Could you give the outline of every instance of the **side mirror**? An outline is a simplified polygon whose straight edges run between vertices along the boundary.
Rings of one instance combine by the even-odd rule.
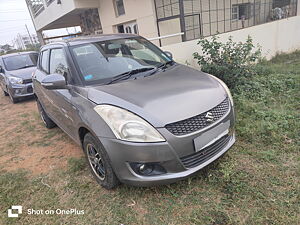
[[[164,52],[169,58],[173,60],[173,56],[171,52],[167,51],[164,51]]]
[[[42,80],[41,84],[44,88],[49,90],[60,89],[65,89],[66,87],[66,80],[64,76],[59,74],[52,74],[47,76]]]
[[[4,68],[3,70],[2,66],[0,66],[0,73],[5,73]]]

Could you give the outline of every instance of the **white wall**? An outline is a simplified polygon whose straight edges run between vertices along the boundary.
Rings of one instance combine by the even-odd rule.
[[[285,19],[272,22],[243,29],[231,32],[220,34],[220,40],[224,42],[227,41],[229,36],[232,36],[234,41],[245,41],[249,34],[253,39],[254,43],[262,46],[263,57],[264,56],[268,59],[274,56],[279,52],[291,52],[297,49],[300,49],[300,16],[296,16]],[[197,45],[198,39],[190,41],[174,44],[162,47],[163,50],[172,52],[174,58],[177,62],[185,64],[186,62],[194,67],[198,67],[197,62],[193,58],[192,54],[197,51],[197,52],[201,53],[201,47]]]
[[[155,13],[154,8],[154,2],[149,0],[124,0],[125,14],[120,16],[116,16],[115,9],[113,2],[113,0],[100,0],[99,14],[102,26],[103,33],[107,34],[112,33],[116,33],[116,25],[122,24],[135,21],[138,24],[139,34],[147,38],[157,37],[158,33],[157,29]]]

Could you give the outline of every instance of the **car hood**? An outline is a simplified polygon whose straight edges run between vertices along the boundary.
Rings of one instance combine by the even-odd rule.
[[[135,80],[130,80],[110,85],[94,86],[89,88],[88,94],[88,98],[97,104],[108,104],[115,105],[133,112],[142,117],[156,127],[163,127],[167,124],[189,118],[209,110],[223,101],[226,97],[226,93],[223,87],[217,81],[207,74],[197,70],[181,65],[177,65],[169,68],[167,70],[148,77],[142,77]]]
[[[30,79],[32,78],[32,74],[36,69],[36,67],[30,67],[26,68],[17,70],[9,71],[8,70],[8,75],[21,78],[24,79]]]

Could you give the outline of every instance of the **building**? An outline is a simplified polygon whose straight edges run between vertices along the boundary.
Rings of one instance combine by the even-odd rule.
[[[31,34],[30,37],[27,33],[27,35],[22,35],[18,33],[16,38],[14,40],[14,44],[16,48],[16,49],[25,50],[27,50],[26,49],[39,44],[39,42],[38,38],[36,34]]]
[[[42,39],[42,31],[44,30],[69,27],[74,26],[81,26],[82,35],[86,35],[106,33],[137,33],[151,40],[161,46],[177,43],[209,36],[219,33],[223,33],[231,31],[261,24],[297,15],[297,6],[300,0],[26,0],[30,12],[39,37]]]

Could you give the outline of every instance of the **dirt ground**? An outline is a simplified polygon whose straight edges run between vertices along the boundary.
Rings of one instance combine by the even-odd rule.
[[[46,174],[52,170],[66,167],[69,158],[73,157],[78,158],[84,155],[80,147],[75,143],[61,130],[57,127],[52,129],[47,129],[43,124],[39,116],[35,100],[29,99],[20,102],[16,104],[12,104],[8,97],[1,95],[0,100],[0,170],[13,171],[20,169],[30,171],[32,175]]]

